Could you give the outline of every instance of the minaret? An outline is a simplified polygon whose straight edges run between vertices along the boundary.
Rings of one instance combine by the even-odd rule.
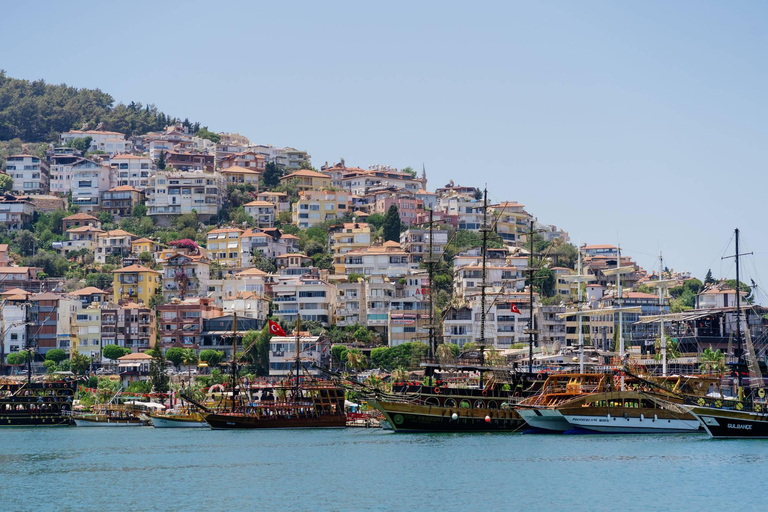
[[[423,190],[427,190],[427,179],[425,167],[424,163],[423,162],[422,178],[421,176],[422,188]]]

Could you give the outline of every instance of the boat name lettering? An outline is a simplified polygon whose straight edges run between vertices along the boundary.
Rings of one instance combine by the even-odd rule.
[[[726,425],[730,429],[735,429],[750,430],[752,429],[752,425],[744,424],[730,424],[730,423]]]

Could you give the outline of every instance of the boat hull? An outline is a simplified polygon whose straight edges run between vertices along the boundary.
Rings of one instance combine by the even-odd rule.
[[[643,415],[633,417],[613,416],[609,414],[604,416],[588,415],[571,415],[563,416],[572,428],[603,433],[630,434],[692,433],[700,430],[700,422],[692,415],[687,418],[654,418],[652,414],[649,418]]]
[[[342,414],[317,416],[303,418],[299,417],[293,418],[265,418],[254,415],[209,413],[203,416],[213,430],[238,429],[307,429],[330,428],[346,428],[346,415]]]
[[[690,410],[700,421],[704,428],[711,437],[716,439],[749,438],[759,439],[768,438],[768,414],[749,411],[724,410],[705,407],[694,407]]]
[[[402,403],[380,402],[373,402],[373,407],[384,413],[388,422],[395,432],[405,433],[436,432],[510,432],[519,431],[525,424],[521,417],[512,409],[505,410],[493,409],[464,409]],[[453,419],[454,412],[458,418]]]
[[[108,419],[95,419],[75,418],[74,421],[77,427],[135,427],[146,426],[146,423],[140,420]]]
[[[68,426],[72,425],[70,417],[59,414],[39,414],[35,415],[23,414],[6,414],[0,415],[0,427],[18,427],[41,426]]]
[[[519,408],[515,410],[529,426],[539,430],[553,432],[563,432],[572,428],[568,422],[557,410],[549,408]]]
[[[153,427],[158,428],[209,428],[209,424],[204,419],[200,420],[193,419],[165,417],[151,416],[151,422]]]

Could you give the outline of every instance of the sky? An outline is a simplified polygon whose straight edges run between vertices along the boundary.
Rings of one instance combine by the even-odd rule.
[[[734,277],[733,261],[720,258],[733,252],[733,229],[741,228],[743,259],[744,278],[768,285],[768,244],[762,225],[766,215],[768,108],[768,5],[764,2],[675,1],[613,2],[551,0],[547,2],[238,2],[86,2],[14,3],[5,6],[0,42],[0,66],[9,76],[100,89],[122,102],[152,103],[166,113],[199,122],[213,130],[245,134],[251,141],[308,150],[316,167],[344,159],[348,166],[386,165],[427,170],[429,190],[449,183],[488,188],[492,201],[519,201],[540,221],[567,230],[573,243],[620,243],[625,253],[647,269],[656,269],[661,251],[665,266],[703,278],[709,268],[715,277]]]

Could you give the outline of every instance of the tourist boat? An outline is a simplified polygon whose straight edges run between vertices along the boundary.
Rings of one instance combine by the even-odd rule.
[[[605,374],[597,373],[563,373],[548,376],[540,393],[524,399],[514,407],[516,411],[525,421],[532,428],[542,432],[563,432],[572,428],[568,422],[557,410],[560,405],[573,399],[584,395],[604,391],[606,386],[606,382],[610,377]]]
[[[317,428],[344,428],[346,424],[346,415],[344,410],[345,390],[333,382],[311,380],[295,385],[290,382],[273,386],[254,386],[248,389],[248,394],[261,393],[261,399],[253,401],[242,395],[232,410],[213,411],[203,408],[202,416],[212,429],[294,429]]]
[[[368,398],[370,404],[384,414],[387,422],[395,432],[477,432],[518,431],[525,423],[513,407],[518,399],[501,385],[477,389],[446,386],[440,380],[432,386],[410,383],[395,387],[392,394],[379,394]]]
[[[518,402],[525,397],[539,392],[547,377],[545,372],[536,373],[532,372],[532,337],[528,372],[519,371],[515,368],[494,366],[486,363],[484,354],[485,336],[486,288],[487,236],[491,229],[487,217],[488,206],[486,190],[483,205],[483,225],[480,230],[483,235],[480,292],[481,303],[480,336],[476,343],[481,347],[478,355],[472,355],[469,361],[462,358],[459,364],[446,364],[441,361],[432,360],[421,365],[425,369],[426,383],[393,383],[391,394],[377,390],[359,390],[373,407],[381,411],[395,432],[512,432],[518,430],[526,424],[515,409]],[[437,353],[437,344],[434,332],[433,309],[430,304],[430,345],[433,355]],[[430,283],[434,283],[433,272],[434,255],[430,252],[424,259],[428,266]],[[466,376],[466,384],[444,381],[445,374]],[[487,373],[493,374],[493,378],[484,378]],[[470,380],[478,380],[477,384],[469,384]],[[534,329],[528,329],[533,337]]]
[[[768,402],[764,385],[764,380],[756,358],[748,321],[745,332],[745,340],[746,350],[742,352],[741,293],[736,292],[736,353],[739,359],[733,365],[734,384],[737,389],[734,397],[714,396],[699,397],[690,401],[689,410],[701,423],[703,427],[712,438],[720,439],[735,438],[768,438]],[[740,255],[739,251],[740,231],[735,229],[735,259],[737,289],[740,282]],[[749,374],[748,385],[744,385],[743,375]]]
[[[130,427],[145,426],[149,424],[148,419],[140,409],[129,405],[123,404],[109,403],[94,406],[92,412],[73,412],[72,417],[77,427]]]
[[[30,426],[62,426],[71,425],[71,412],[74,394],[77,387],[77,381],[68,380],[41,382],[33,382],[29,379],[25,381],[5,380],[0,381],[0,427],[7,426],[15,427]]]
[[[301,370],[303,366],[300,357],[300,316],[297,316],[295,345],[296,355],[294,366],[294,376],[276,385],[264,385],[238,386],[236,347],[237,341],[240,337],[237,331],[237,318],[235,313],[233,320],[233,344],[231,370],[231,387],[227,406],[212,409],[183,394],[182,398],[199,408],[203,417],[212,429],[295,429],[318,428],[346,428],[345,391],[341,386],[332,382],[318,380],[310,376],[302,379]],[[251,347],[242,350],[245,354]]]
[[[152,426],[156,428],[208,428],[209,424],[205,420],[204,416],[198,412],[186,410],[175,411],[163,414],[155,413],[151,413],[148,415],[151,421]]]
[[[578,397],[560,405],[556,410],[571,426],[575,432],[587,431],[591,432],[628,434],[651,433],[686,433],[695,432],[700,429],[699,420],[686,408],[670,401],[661,396],[647,392],[631,390],[597,393]]]

